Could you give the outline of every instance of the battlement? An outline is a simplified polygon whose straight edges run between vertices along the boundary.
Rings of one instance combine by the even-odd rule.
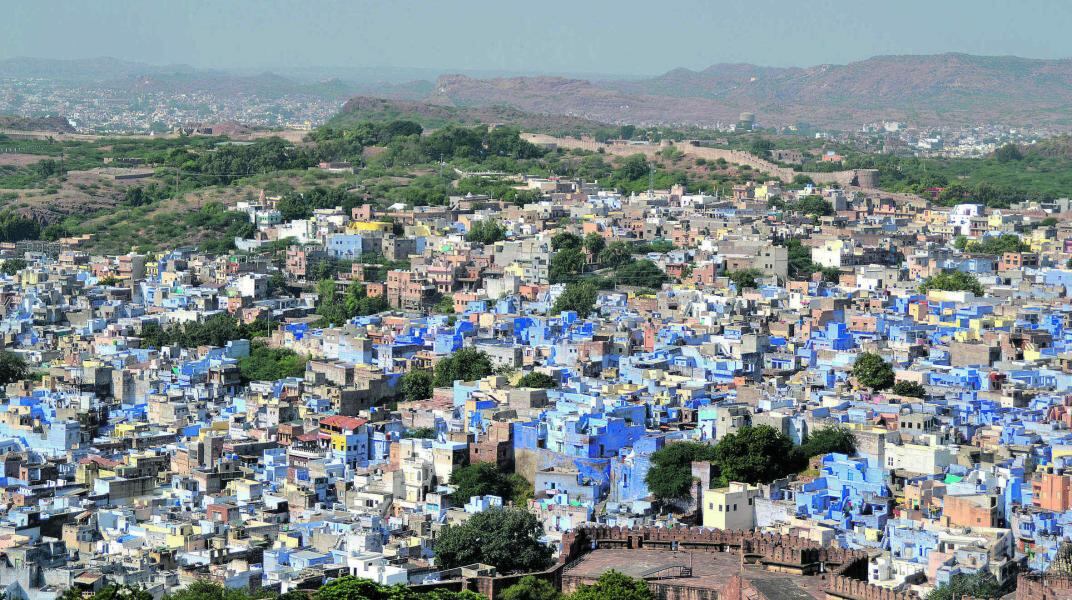
[[[827,595],[848,600],[919,600],[915,593],[901,592],[873,585],[865,581],[841,575],[832,575],[827,579],[823,588]]]
[[[1016,600],[1066,600],[1072,597],[1072,576],[1061,574],[1021,573],[1018,577],[1016,593]]]
[[[560,565],[576,561],[594,549],[660,549],[697,552],[738,552],[743,563],[757,565],[769,570],[806,575],[821,575],[824,579],[823,589],[832,598],[841,598],[845,600],[919,600],[915,593],[895,591],[870,584],[866,581],[868,557],[866,552],[824,546],[806,538],[784,534],[691,527],[672,528],[642,527],[631,528],[623,527],[591,526],[564,533]],[[1051,600],[1043,597],[1032,597],[1019,600]]]

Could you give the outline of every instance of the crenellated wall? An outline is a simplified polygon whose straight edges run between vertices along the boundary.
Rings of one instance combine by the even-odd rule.
[[[776,533],[764,533],[753,531],[732,531],[698,527],[663,528],[657,527],[643,527],[633,528],[597,526],[577,529],[563,534],[563,551],[560,557],[560,562],[571,562],[591,549],[593,543],[602,548],[659,548],[704,551],[725,551],[729,549],[742,549],[747,557],[761,558],[765,562],[799,566],[818,564],[836,567],[860,558],[866,559],[866,554],[862,552],[822,546],[814,541],[804,538]]]
[[[663,528],[590,526],[563,533],[562,550],[558,563],[546,571],[524,574],[474,577],[414,586],[419,591],[442,589],[475,591],[493,600],[501,595],[502,591],[528,574],[547,581],[557,588],[568,592],[586,581],[570,575],[570,565],[594,549],[660,549],[699,552],[739,552],[746,563],[759,565],[768,570],[823,577],[822,589],[830,600],[919,600],[916,595],[877,587],[866,582],[868,556],[865,552],[823,546],[809,539],[776,533],[762,533],[754,531],[731,531],[697,527]],[[649,586],[659,597],[684,600],[717,600],[715,592],[708,588],[690,587],[686,577],[670,581],[648,581]],[[1038,595],[1020,597],[1016,600],[1072,600],[1069,596],[1062,597]]]
[[[564,534],[560,565],[573,562],[594,548],[645,549],[667,549],[709,552],[737,551],[743,553],[743,560],[749,563],[763,565],[765,569],[807,575],[823,574],[823,589],[831,599],[854,600],[920,600],[914,593],[898,592],[870,584],[866,581],[868,558],[867,552],[822,546],[809,539],[784,534],[749,531],[730,531],[696,527],[668,528],[648,527],[630,528],[597,526],[578,529]],[[1017,600],[1054,600],[1051,598],[1025,598]]]
[[[915,593],[899,592],[873,585],[861,580],[837,574],[827,577],[823,589],[829,597],[843,598],[849,600],[919,600]]]
[[[465,590],[476,592],[491,600],[501,597],[503,590],[516,584],[525,576],[531,576],[548,582],[557,589],[562,589],[562,574],[565,564],[559,563],[544,571],[508,575],[486,576],[477,576],[425,584],[418,584],[409,586],[414,592],[430,592],[434,590],[441,590],[458,592]]]
[[[1064,575],[1046,575],[1038,573],[1022,573],[1018,576],[1016,594],[1016,600],[1067,600],[1072,598],[1072,576]]]

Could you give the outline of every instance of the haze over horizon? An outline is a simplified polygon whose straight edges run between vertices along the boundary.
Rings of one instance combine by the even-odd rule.
[[[0,59],[23,57],[66,59],[105,56],[160,65],[179,64],[221,69],[424,69],[434,71],[488,71],[559,74],[654,75],[678,68],[702,69],[716,63],[748,63],[775,67],[849,63],[879,55],[962,53],[1052,59],[1072,57],[1072,40],[1064,34],[1072,25],[1072,4],[1019,0],[875,3],[840,0],[817,0],[806,6],[771,0],[734,4],[673,0],[656,5],[630,0],[577,3],[551,0],[536,7],[484,0],[457,3],[326,1],[298,4],[276,0],[238,0],[224,4],[202,1],[183,4],[122,0],[106,3],[43,1],[6,7],[9,18],[0,24]]]

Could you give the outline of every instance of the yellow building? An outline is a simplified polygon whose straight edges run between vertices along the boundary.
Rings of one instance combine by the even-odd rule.
[[[389,222],[361,221],[357,221],[349,224],[347,228],[349,231],[354,233],[379,231],[385,233],[391,233],[393,229],[393,224]]]

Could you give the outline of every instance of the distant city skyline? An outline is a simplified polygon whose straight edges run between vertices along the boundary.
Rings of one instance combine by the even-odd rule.
[[[217,2],[44,1],[6,5],[0,28],[0,57],[80,58],[104,56],[156,64],[184,63],[203,68],[244,69],[377,68],[579,74],[651,75],[682,67],[698,70],[717,63],[744,62],[767,66],[805,66],[848,63],[877,55],[960,53],[1051,59],[1072,57],[1072,4],[1037,1],[970,0],[878,2],[837,0],[816,0],[807,4],[768,0],[737,2],[674,0],[655,4],[627,0],[582,2],[554,0],[532,3],[479,0],[456,2],[292,2],[277,0]]]

